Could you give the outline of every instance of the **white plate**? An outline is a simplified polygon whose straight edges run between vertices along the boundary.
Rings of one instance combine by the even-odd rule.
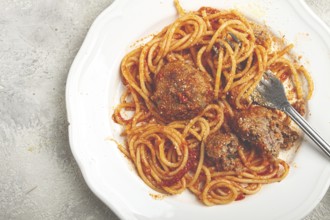
[[[122,0],[115,2],[98,17],[92,26],[72,66],[68,77],[66,95],[71,149],[82,171],[84,177],[91,190],[121,218],[126,219],[233,219],[301,219],[313,209],[324,195],[330,184],[330,162],[309,140],[305,140],[293,162],[288,177],[280,183],[271,184],[264,187],[260,192],[241,201],[227,205],[207,207],[198,202],[189,191],[179,195],[156,200],[149,194],[156,194],[140,180],[131,164],[127,160],[119,151],[115,143],[108,139],[113,138],[120,140],[119,135],[120,127],[112,122],[111,117],[114,107],[117,103],[122,88],[119,73],[120,61],[125,54],[133,48],[129,47],[138,39],[161,30],[167,24],[171,23],[176,17],[176,11],[171,0]],[[307,120],[330,142],[330,85],[330,31],[311,11],[303,1],[223,0],[197,0],[193,1],[182,0],[181,5],[188,10],[196,10],[203,6],[210,6],[218,8],[234,8],[238,9],[250,18],[259,22],[265,22],[277,35],[285,35],[286,40],[295,44],[295,53],[303,56],[302,62],[311,73],[315,82],[315,93],[309,104],[310,114]]]

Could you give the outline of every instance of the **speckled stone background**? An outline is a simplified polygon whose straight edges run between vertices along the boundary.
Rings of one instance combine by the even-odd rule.
[[[114,0],[0,0],[0,219],[118,219],[112,211],[96,198],[86,185],[69,147],[65,103],[65,88],[67,75],[71,64],[83,41],[90,26],[99,13],[111,4]],[[306,220],[330,220],[330,189],[327,194]],[[306,0],[312,9],[330,26],[330,0]]]

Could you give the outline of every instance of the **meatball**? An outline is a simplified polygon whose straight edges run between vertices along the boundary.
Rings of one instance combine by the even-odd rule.
[[[182,61],[174,61],[164,65],[156,76],[154,81],[155,89],[153,96],[151,98],[157,108],[158,112],[165,121],[169,122],[177,120],[185,120],[190,119],[196,116],[209,104],[213,101],[213,92],[210,76],[205,72],[201,71]]]
[[[238,112],[234,117],[231,124],[233,130],[239,138],[253,146],[255,146],[270,155],[277,157],[279,153],[280,148],[287,148],[293,145],[293,144],[298,138],[298,134],[290,128],[288,124],[284,123],[280,115],[273,110],[259,106],[253,106],[248,109]]]
[[[304,100],[297,100],[297,101],[292,104],[292,105],[297,112],[301,115],[304,116],[306,113],[306,104]]]
[[[210,135],[207,140],[205,146],[206,155],[215,163],[215,167],[219,170],[228,171],[234,170],[235,171],[241,171],[243,166],[238,156],[238,150],[240,146],[238,138],[232,133],[227,133],[217,132]]]
[[[256,107],[251,107],[236,114],[232,122],[232,127],[235,132],[242,140],[247,142],[274,156],[278,156],[279,151],[280,147],[283,142],[283,138],[279,126],[279,116],[273,111],[263,107],[255,106]]]
[[[285,149],[289,149],[294,146],[294,143],[299,139],[299,135],[297,131],[293,130],[292,128],[287,125],[284,124],[281,129],[281,131],[283,138],[283,144],[281,144],[281,148]]]

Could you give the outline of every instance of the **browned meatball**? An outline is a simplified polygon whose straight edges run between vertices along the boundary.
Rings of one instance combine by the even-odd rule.
[[[213,100],[211,80],[208,74],[199,70],[184,62],[180,61],[174,61],[176,62],[171,62],[163,66],[157,75],[154,82],[155,84],[155,90],[152,99],[156,106],[158,111],[162,118],[168,122],[179,120],[183,120],[190,119],[196,116]]]
[[[234,134],[230,133],[222,133],[220,131],[210,135],[207,140],[205,145],[206,155],[214,162],[216,167],[220,170],[229,171],[233,170],[238,171],[242,170],[242,164],[238,156],[238,150],[240,146],[238,138]]]
[[[253,106],[248,109],[244,110],[237,113],[232,121],[232,128],[236,135],[244,141],[248,142],[250,145],[255,146],[270,155],[277,157],[279,153],[280,147],[287,147],[292,146],[292,143],[298,139],[298,134],[290,128],[288,124],[284,123],[279,114],[278,114],[273,110],[258,106]]]
[[[292,105],[299,114],[303,116],[306,114],[306,102],[303,100],[297,100],[297,101],[292,104]]]
[[[283,125],[281,129],[281,131],[283,138],[283,143],[280,148],[289,149],[294,146],[294,143],[299,139],[299,135],[297,131],[291,129],[288,125],[284,124]]]
[[[283,142],[283,138],[280,130],[277,124],[278,124],[279,116],[273,112],[273,111],[263,107],[256,106],[245,110],[241,111],[235,115],[234,119],[232,123],[233,130],[242,140],[247,142],[274,156],[278,155],[280,147]]]

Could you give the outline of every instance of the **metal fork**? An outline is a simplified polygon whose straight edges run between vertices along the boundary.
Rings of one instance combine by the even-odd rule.
[[[299,113],[294,109],[288,101],[286,97],[283,85],[279,79],[269,70],[264,73],[261,81],[251,95],[253,102],[263,106],[280,110],[284,112],[305,132],[321,149],[326,155],[330,157],[330,145],[317,133]]]

